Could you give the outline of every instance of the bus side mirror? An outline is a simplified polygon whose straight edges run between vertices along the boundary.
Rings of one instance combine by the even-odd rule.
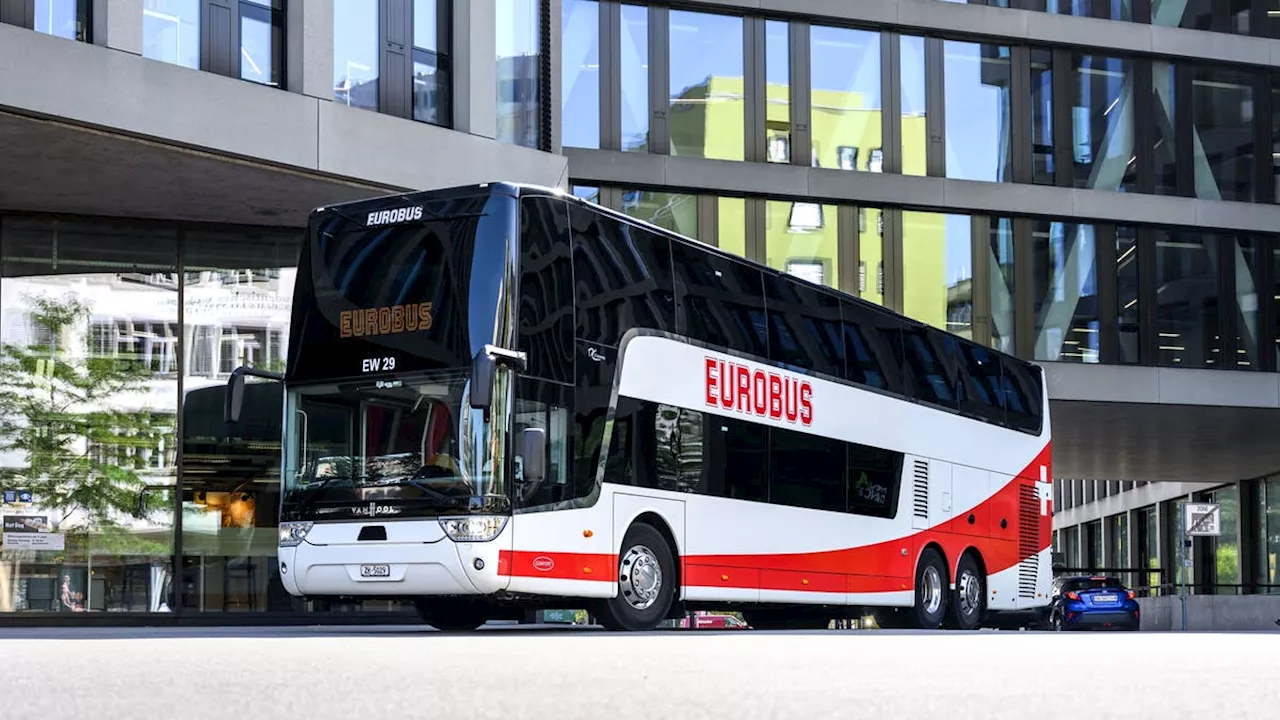
[[[491,408],[494,370],[495,364],[494,359],[487,353],[481,350],[473,359],[470,375],[470,406],[474,409],[487,412]]]
[[[228,424],[238,423],[240,419],[242,410],[246,383],[243,368],[237,368],[232,373],[228,381],[224,409],[224,421]]]
[[[529,487],[536,489],[545,478],[546,468],[546,430],[542,428],[525,428],[521,434],[520,452],[522,459],[522,470],[524,483]]]

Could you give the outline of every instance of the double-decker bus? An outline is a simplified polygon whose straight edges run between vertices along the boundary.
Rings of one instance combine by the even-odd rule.
[[[1047,604],[1050,574],[1050,427],[1045,383],[1040,368],[853,297],[743,259],[552,189],[499,183],[391,196],[321,208],[313,212],[296,282],[285,385],[279,572],[289,594],[323,600],[411,598],[426,622],[440,629],[475,629],[488,619],[523,616],[531,607],[586,607],[609,629],[644,630],[696,609],[738,609],[755,628],[826,627],[830,620],[873,614],[881,626],[976,628],[990,612],[1029,610]],[[247,375],[270,375],[240,368],[227,389],[227,419],[237,421]]]

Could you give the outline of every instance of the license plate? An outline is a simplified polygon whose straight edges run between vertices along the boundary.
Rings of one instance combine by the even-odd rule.
[[[366,578],[384,578],[390,576],[390,566],[386,564],[367,564],[360,566],[360,576]]]
[[[1113,595],[1098,595],[1094,597],[1095,603],[1104,604],[1113,603],[1117,601],[1117,596]]]

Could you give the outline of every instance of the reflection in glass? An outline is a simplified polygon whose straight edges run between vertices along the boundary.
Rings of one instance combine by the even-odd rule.
[[[1099,316],[1097,274],[1097,251],[1094,225],[1036,221],[1033,231],[1032,246],[1035,310],[1035,360],[1088,363],[1099,363]]]
[[[839,282],[837,216],[836,206],[784,201],[766,201],[766,264],[775,269],[798,276],[808,281],[836,288]]]
[[[90,42],[90,0],[34,0],[34,28],[37,32],[82,42]]]
[[[1117,326],[1119,362],[1125,364],[1139,364],[1142,360],[1140,334],[1139,279],[1138,244],[1136,229],[1130,226],[1116,226]]]
[[[988,250],[990,286],[991,329],[992,347],[1002,352],[1013,354],[1015,350],[1015,303],[1014,236],[1012,219],[991,217]]]
[[[1134,158],[1134,106],[1132,61],[1128,59],[1074,53],[1072,61],[1072,152],[1076,187],[1090,189],[1132,191],[1136,189],[1136,162]]]
[[[1220,535],[1211,539],[1213,562],[1211,573],[1214,594],[1237,594],[1240,590],[1238,586],[1241,581],[1238,531],[1239,487],[1234,485],[1212,491],[1211,502],[1220,503]]]
[[[648,19],[648,7],[635,5],[621,5],[621,37],[620,48],[622,151],[648,151],[649,121]]]
[[[745,198],[719,197],[717,201],[717,244],[719,248],[728,252],[745,258],[747,253],[746,242],[746,202]]]
[[[903,315],[967,338],[972,338],[973,305],[972,286],[972,230],[970,216],[964,215],[911,212],[903,212],[902,260],[903,264]]]
[[[1011,66],[1009,47],[947,40],[943,42],[944,54],[946,150],[946,169],[948,178],[1002,182],[1012,182],[1010,102]]]
[[[766,142],[768,162],[790,163],[791,124],[790,91],[790,24],[784,21],[767,20],[765,32],[766,75]]]
[[[160,232],[133,232],[99,220],[91,226],[58,222],[5,220],[0,271],[0,465],[5,488],[30,491],[29,501],[5,506],[4,550],[0,551],[0,612],[170,612],[173,608],[172,572],[178,358],[176,243],[173,235]]]
[[[927,175],[927,151],[928,147],[926,74],[925,65],[925,42],[923,37],[904,35],[900,39],[900,95],[901,111],[902,173],[906,175],[923,176]]]
[[[564,0],[562,7],[562,48],[561,65],[562,87],[562,145],[566,147],[598,148],[600,144],[600,71],[599,48],[599,3],[595,0]]]
[[[143,57],[196,69],[200,67],[200,10],[198,0],[149,0],[142,9]]]
[[[1154,189],[1156,194],[1177,195],[1177,156],[1176,107],[1177,97],[1174,66],[1169,62],[1153,60],[1153,117],[1154,125],[1152,154],[1154,169]]]
[[[1259,551],[1256,555],[1260,582],[1268,586],[1261,591],[1268,594],[1280,594],[1280,479],[1273,477],[1259,483],[1259,520],[1260,540]]]
[[[415,0],[413,6],[413,58],[412,115],[415,120],[443,126],[452,125],[450,32],[447,13],[439,0]]]
[[[1229,241],[1233,257],[1236,298],[1236,355],[1233,361],[1234,369],[1227,364],[1229,369],[1243,370],[1256,367],[1260,359],[1259,294],[1255,280],[1259,270],[1259,239],[1242,235],[1233,237]]]
[[[184,607],[197,612],[291,611],[302,607],[284,591],[275,559],[280,491],[279,468],[282,406],[280,383],[251,381],[246,388],[245,416],[233,428],[222,422],[226,380],[234,369],[243,365],[274,372],[284,372],[299,237],[188,232],[184,272],[184,385],[182,534]]]
[[[882,107],[879,32],[812,25],[810,35],[813,167],[881,172],[879,158],[882,154]]]
[[[282,0],[265,0],[261,3],[244,1],[239,3],[240,21],[240,79],[276,87],[281,86],[281,71],[284,48],[284,26],[282,8],[274,7],[282,5]]]
[[[1271,149],[1271,159],[1272,175],[1280,178],[1280,75],[1273,74],[1271,78],[1271,103],[1272,113],[1270,129],[1272,138]],[[1280,204],[1280,182],[1274,182],[1272,201]],[[1275,20],[1280,25],[1280,17]]]
[[[378,107],[379,38],[378,5],[364,0],[334,0],[334,100],[345,105],[376,111]]]
[[[1156,230],[1156,284],[1158,288],[1156,313],[1158,337],[1159,365],[1169,367],[1212,368],[1222,367],[1219,322],[1220,311],[1218,259],[1218,240],[1215,236]]]
[[[539,19],[540,0],[496,0],[497,98],[497,139],[530,148],[537,148],[539,144],[541,88],[539,84],[540,68],[542,58]]]
[[[670,109],[668,119],[670,133],[671,155],[727,160],[743,160],[745,124],[743,35],[743,18],[734,16],[673,10],[670,14]]]
[[[675,232],[689,238],[698,239],[697,195],[637,190],[623,191],[622,200],[622,211],[627,215]]]
[[[1250,34],[1252,0],[1151,0],[1151,14],[1152,24],[1156,25],[1213,31],[1246,35]]]
[[[1194,158],[1195,196],[1204,199],[1249,202],[1254,200],[1255,188],[1253,173],[1254,153],[1252,72],[1221,67],[1197,65],[1191,68],[1193,131],[1196,140]]]
[[[885,302],[884,263],[884,214],[881,208],[861,206],[857,208],[859,240],[858,295],[863,299],[883,306]]]
[[[592,203],[600,204],[600,188],[597,186],[589,186],[573,185],[571,188],[571,193],[577,197],[582,198]]]
[[[1031,81],[1032,149],[1032,177],[1035,184],[1051,185],[1055,183],[1054,147],[1053,128],[1053,75],[1052,54],[1050,50],[1032,48],[1030,60]]]
[[[1280,368],[1280,247],[1273,246],[1271,262],[1272,266],[1273,288],[1272,293],[1273,313],[1275,318],[1272,333],[1275,338],[1276,365]]]
[[[1132,0],[1065,0],[1048,0],[1046,9],[1050,13],[1119,21],[1132,21],[1133,17]],[[1161,0],[1152,0],[1158,2]]]

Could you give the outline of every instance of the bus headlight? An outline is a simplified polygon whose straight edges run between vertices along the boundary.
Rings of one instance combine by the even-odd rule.
[[[281,522],[279,525],[279,547],[294,547],[300,544],[308,534],[313,525],[313,522]]]
[[[439,519],[440,524],[447,537],[456,542],[487,542],[493,540],[502,532],[508,520],[507,516],[469,516],[467,517],[443,517]]]

